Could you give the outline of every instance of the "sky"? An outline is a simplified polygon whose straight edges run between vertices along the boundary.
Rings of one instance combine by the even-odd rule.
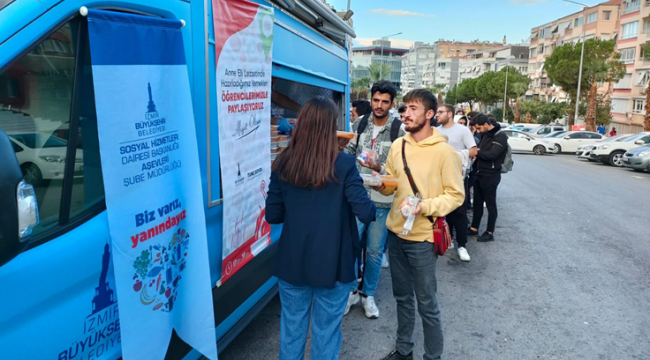
[[[581,6],[557,0],[375,0],[351,0],[351,8],[354,12],[353,20],[357,37],[355,44],[370,45],[373,39],[401,32],[402,34],[390,39],[394,47],[409,47],[413,41],[434,42],[441,39],[463,41],[479,40],[483,41],[502,42],[505,35],[509,44],[525,42],[529,37],[531,28],[535,27],[581,10]],[[328,2],[338,10],[346,10],[348,0],[328,0]],[[588,5],[594,5],[605,0],[598,1],[590,0],[577,0]]]

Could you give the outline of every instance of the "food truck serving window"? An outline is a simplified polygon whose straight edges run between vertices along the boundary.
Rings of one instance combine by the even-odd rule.
[[[294,106],[294,103],[301,107],[309,100],[318,96],[332,99],[340,110],[339,115],[338,126],[339,130],[345,130],[344,117],[344,113],[343,102],[344,94],[340,92],[325,88],[318,87],[280,78],[273,77],[273,83],[272,106],[271,113],[272,117],[296,118],[298,114],[298,109]]]

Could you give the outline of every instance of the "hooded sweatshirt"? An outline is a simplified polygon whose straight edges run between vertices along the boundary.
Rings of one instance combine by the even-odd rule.
[[[456,150],[447,143],[446,137],[439,133],[436,129],[432,127],[433,135],[419,142],[415,141],[409,133],[392,144],[386,162],[386,172],[398,179],[398,188],[385,188],[381,194],[388,195],[394,194],[394,200],[387,219],[387,228],[403,239],[418,242],[433,242],[432,224],[426,216],[438,217],[447,215],[456,209],[465,201],[464,185],[461,175],[461,159]],[[408,236],[401,235],[405,221],[399,210],[399,206],[406,197],[414,194],[404,170],[402,155],[402,141],[406,141],[405,149],[407,162],[415,182],[423,199],[421,203],[421,212],[416,218],[411,232]]]

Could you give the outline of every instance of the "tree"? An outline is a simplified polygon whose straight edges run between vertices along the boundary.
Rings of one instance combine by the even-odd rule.
[[[584,42],[584,52],[582,72],[581,93],[577,94],[578,81],[580,66],[580,56],[582,44],[567,43],[555,49],[545,62],[545,70],[553,83],[560,86],[569,96],[573,104],[589,94],[588,99],[594,109],[597,102],[597,92],[591,91],[594,83],[603,82],[616,82],[624,77],[627,68],[620,60],[620,53],[616,52],[616,40],[610,40],[590,39]],[[590,111],[589,116],[585,118],[588,128],[595,127],[594,113]],[[569,118],[569,126],[573,125],[573,117]]]
[[[457,97],[457,103],[462,103],[466,102],[470,104],[470,108],[473,108],[474,103],[478,101],[476,94],[476,87],[477,79],[466,79],[459,85],[456,97]]]
[[[645,92],[646,98],[645,112],[644,129],[646,131],[650,131],[650,80],[649,78],[648,85],[648,86]],[[649,54],[650,56],[650,51],[649,51],[644,54]]]
[[[522,112],[526,114],[525,119],[526,124],[536,120],[539,115],[541,114],[543,105],[541,101],[537,100],[525,100],[520,102],[520,108]]]
[[[550,102],[541,102],[540,110],[539,114],[537,118],[537,122],[541,124],[548,124],[559,118],[566,116],[568,107],[569,105],[566,103]]]
[[[437,84],[432,87],[426,88],[425,89],[433,94],[437,94],[441,93],[444,94],[443,90],[447,86],[443,84]]]
[[[353,79],[352,81],[351,88],[356,90],[359,91],[363,89],[367,89],[370,87],[370,83],[371,81],[370,77],[362,77],[364,78]]]
[[[497,120],[497,121],[502,122],[503,120],[503,109],[499,108],[497,108],[491,111],[492,115],[494,115]],[[506,121],[510,123],[514,121],[514,115],[510,106],[507,107]]]
[[[513,92],[515,93],[516,97],[516,101],[514,115],[514,122],[517,123],[521,122],[520,109],[520,99],[525,93],[528,88],[528,84],[524,82],[516,82],[513,86]]]
[[[595,109],[596,115],[596,123],[609,124],[611,121],[611,102],[606,95],[598,95]],[[582,101],[579,106],[578,116],[585,116],[587,112],[588,104],[584,101]]]
[[[389,77],[392,70],[391,66],[387,64],[377,63],[372,63],[368,68],[370,75],[371,82],[374,83],[385,78]]]
[[[450,91],[448,91],[445,97],[445,101],[449,104],[455,105],[460,103],[463,101],[459,101],[458,93],[459,89],[459,85],[455,85]]]

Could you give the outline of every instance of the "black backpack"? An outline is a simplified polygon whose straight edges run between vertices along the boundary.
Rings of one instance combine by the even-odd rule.
[[[366,114],[359,120],[359,124],[357,130],[357,134],[356,145],[355,149],[358,149],[360,139],[360,135],[364,132],[367,127],[369,122],[369,118],[370,114]],[[390,131],[390,137],[392,143],[399,137],[399,132],[402,124],[401,121],[393,120]]]

